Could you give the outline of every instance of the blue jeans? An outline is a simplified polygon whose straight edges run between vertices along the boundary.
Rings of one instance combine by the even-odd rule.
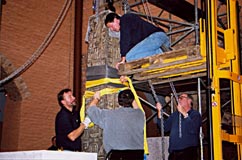
[[[127,62],[139,59],[153,55],[161,53],[163,53],[163,52],[160,47],[164,44],[165,46],[169,48],[170,46],[170,44],[168,36],[163,32],[155,32],[137,44],[132,48],[131,49],[126,55],[126,60]]]

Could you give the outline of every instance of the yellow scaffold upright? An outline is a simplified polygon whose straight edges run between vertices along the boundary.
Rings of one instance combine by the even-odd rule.
[[[210,142],[210,147],[213,154],[210,159],[219,160],[223,160],[223,141],[234,143],[237,147],[238,159],[241,159],[242,128],[241,119],[242,113],[241,98],[241,86],[242,82],[241,78],[240,61],[239,49],[238,28],[237,0],[227,0],[226,4],[227,8],[227,23],[228,25],[226,29],[219,27],[217,8],[218,2],[217,0],[213,1],[207,1],[208,14],[206,25],[207,32],[206,36],[207,53],[209,61],[208,70],[209,75],[208,75],[211,80],[211,92],[210,96],[211,100],[210,108],[211,114],[210,121],[211,129]],[[222,109],[220,93],[223,79],[230,82],[231,108],[232,121],[233,133],[228,133],[221,128],[221,115]],[[219,35],[223,35],[224,41],[223,46],[219,45]]]

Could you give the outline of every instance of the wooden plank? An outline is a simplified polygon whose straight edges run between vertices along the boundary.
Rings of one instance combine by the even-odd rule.
[[[188,64],[189,63],[194,62],[195,64],[195,62],[199,63],[202,58],[200,57],[193,57],[195,58],[183,59],[185,60],[181,59],[183,60],[174,61],[169,63],[164,63],[166,64],[161,63],[156,65],[152,65],[146,68],[141,69],[140,72],[146,72],[154,70],[161,69],[166,70],[166,68],[174,67],[172,68],[179,66],[184,66]],[[137,71],[136,73],[138,73]]]
[[[174,63],[184,63],[184,62],[180,60],[186,59],[190,59],[195,58],[194,60],[196,60],[196,58],[201,59],[201,57],[198,46],[191,46],[189,47],[172,51],[163,53],[164,54],[159,54],[148,57],[141,59],[129,62],[120,65],[119,74],[122,75],[128,75],[143,71],[149,69],[149,67],[152,68],[151,66],[165,67],[165,66],[174,65]],[[148,69],[143,69],[146,68]]]
[[[160,95],[170,95],[170,94],[172,91],[170,87],[170,82],[174,82],[174,85],[177,91],[177,93],[186,91],[186,92],[190,91],[194,91],[197,90],[198,78],[197,80],[198,76],[204,82],[207,80],[206,75],[207,77],[207,73],[205,72],[198,72],[200,73],[195,73],[187,75],[183,75],[174,77],[164,78],[158,77],[151,79],[152,83],[155,87],[156,88],[156,92]],[[147,80],[142,80],[144,81],[138,80],[134,80],[133,78],[133,84],[136,89],[145,92],[150,92],[150,88],[148,84]]]
[[[188,74],[190,72],[196,73],[196,71],[199,72],[201,72],[202,69],[204,73],[206,70],[206,63],[203,63],[202,65],[190,67],[184,68],[175,68],[168,70],[167,70],[164,72],[154,72],[156,73],[148,72],[150,73],[145,72],[141,72],[133,75],[133,79],[138,80],[146,80],[159,77],[163,77],[168,76],[173,77],[175,74],[175,76],[184,74]]]
[[[205,72],[199,72],[201,73],[196,73],[188,75],[184,75],[176,77],[172,77],[168,79],[169,78],[160,78],[158,77],[154,79],[152,79],[152,83],[155,85],[168,83],[172,81],[172,82],[177,81],[192,79],[200,77],[206,77],[207,75],[207,73]],[[190,83],[189,81],[188,83]]]

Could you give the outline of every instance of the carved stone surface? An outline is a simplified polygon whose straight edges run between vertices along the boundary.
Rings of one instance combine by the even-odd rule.
[[[115,67],[116,62],[120,60],[119,49],[119,38],[109,36],[108,28],[104,25],[104,20],[108,12],[109,11],[103,11],[98,15],[94,15],[89,18],[89,27],[90,29],[88,33],[88,61],[87,66],[90,68],[102,67],[106,65],[112,68],[116,68]],[[104,160],[106,155],[103,147],[102,136],[102,129],[95,125],[95,126],[86,130],[82,137],[82,145],[83,151],[94,152],[98,153],[98,160]],[[117,94],[113,94],[109,95],[104,95],[98,104],[98,107],[102,108],[111,109],[117,107]],[[87,89],[91,91],[96,91],[105,88],[114,87],[108,84],[103,84],[103,85],[90,88]],[[100,75],[104,75],[97,72],[97,78],[100,79]],[[87,72],[87,76],[91,74],[92,78],[96,76],[92,73],[88,74]],[[90,102],[91,99],[86,99],[86,103]],[[105,77],[108,78],[110,77]]]
[[[89,18],[89,27],[90,29],[88,33],[88,45],[89,43],[88,50],[88,61],[87,65],[88,67],[93,66],[106,65],[110,66],[115,67],[116,62],[120,60],[119,43],[119,38],[110,36],[108,28],[107,28],[104,23],[105,16],[110,12],[106,11],[102,11],[98,16],[94,15]]]

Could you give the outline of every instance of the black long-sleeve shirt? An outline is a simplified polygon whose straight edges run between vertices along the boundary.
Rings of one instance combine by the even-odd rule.
[[[155,32],[164,32],[164,30],[144,20],[137,15],[130,13],[126,14],[124,14],[120,19],[120,47],[121,57],[125,57],[128,51],[132,48],[138,43],[150,35]]]

